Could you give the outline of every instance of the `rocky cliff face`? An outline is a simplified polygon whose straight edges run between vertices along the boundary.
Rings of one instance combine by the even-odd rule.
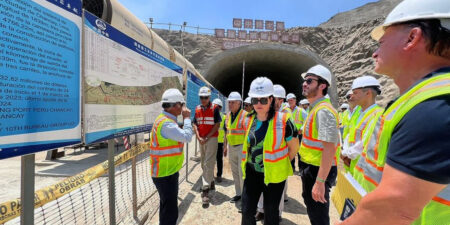
[[[349,89],[353,80],[358,77],[364,75],[373,75],[379,80],[382,86],[382,94],[377,99],[378,103],[384,106],[391,100],[398,95],[398,90],[393,81],[385,76],[375,75],[373,71],[374,67],[374,63],[371,57],[377,47],[377,43],[370,38],[370,33],[373,28],[383,22],[385,17],[401,0],[381,0],[381,1],[367,4],[359,8],[333,16],[330,20],[322,24],[318,27],[298,27],[290,29],[289,32],[299,32],[301,35],[301,42],[300,46],[316,53],[321,57],[329,64],[337,78],[338,86],[338,94],[340,97],[340,103],[345,102],[344,95]],[[187,34],[183,34],[185,56],[189,60],[201,71],[208,60],[215,55],[222,52],[220,43],[216,41],[214,37],[203,35]],[[158,30],[156,32],[165,40],[180,52],[182,52],[181,45],[180,33],[176,31]]]

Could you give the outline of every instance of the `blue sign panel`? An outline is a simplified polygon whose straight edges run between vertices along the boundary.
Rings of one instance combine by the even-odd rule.
[[[80,108],[81,40],[81,0],[52,1],[38,0],[32,1],[16,0],[14,1],[0,1],[0,145],[0,159],[11,157],[78,143],[81,141]]]

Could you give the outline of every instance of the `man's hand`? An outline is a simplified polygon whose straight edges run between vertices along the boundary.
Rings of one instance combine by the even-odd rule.
[[[199,136],[197,136],[197,138],[200,144],[203,145],[205,144],[205,142],[204,138],[203,138]]]
[[[226,145],[224,145],[223,148],[223,156],[226,157],[227,156],[227,152],[228,150]]]
[[[325,192],[325,184],[321,182],[316,181],[313,187],[312,192],[312,198],[317,202],[325,203],[327,202],[324,196]]]
[[[347,157],[341,155],[341,159],[342,159],[344,164],[349,167],[350,167],[351,161],[351,159]]]
[[[182,115],[183,119],[190,118],[191,114],[191,111],[185,106],[183,106],[182,111]]]

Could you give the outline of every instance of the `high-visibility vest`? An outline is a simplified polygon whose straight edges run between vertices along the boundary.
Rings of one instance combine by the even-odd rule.
[[[352,127],[356,126],[357,120],[361,112],[361,108],[360,106],[356,106],[353,110],[353,112],[350,116],[350,111],[349,113],[344,122],[343,121],[344,126],[343,133],[343,139],[345,139],[349,133],[349,132],[352,128]]]
[[[361,113],[364,113],[360,121],[356,121],[356,125],[352,126],[348,129],[350,129],[348,136],[348,139],[350,146],[355,144],[355,143],[359,141],[363,141],[363,145],[364,147],[363,135],[367,135],[366,133],[368,129],[368,125],[372,120],[377,118],[376,115],[378,114],[382,115],[381,114],[384,110],[383,108],[377,105],[365,112],[360,111],[358,117],[361,116]],[[352,160],[351,161],[350,166],[348,169],[345,165],[345,167],[352,175],[354,170],[354,169],[360,157],[359,155],[358,157]]]
[[[151,134],[150,135],[150,157],[151,173],[152,177],[164,177],[169,176],[177,172],[181,169],[184,160],[183,143],[179,142],[169,139],[163,137],[161,133],[162,128],[164,123],[177,123],[165,115],[161,113],[156,119],[153,125]]]
[[[221,111],[221,116],[222,120],[221,120],[219,129],[218,134],[218,143],[224,143],[224,138],[225,134],[224,127],[226,115],[224,115]]]
[[[418,104],[431,98],[450,94],[450,73],[446,73],[425,80],[420,83],[398,98],[383,114],[378,120],[372,122],[371,127],[375,133],[368,142],[369,147],[365,148],[354,170],[354,177],[368,193],[373,191],[380,183],[387,156],[388,148],[391,136],[396,126],[408,112]],[[448,185],[444,189],[427,204],[422,211],[421,216],[412,224],[426,224],[441,225],[448,224],[450,220],[450,186]]]
[[[290,161],[288,147],[284,137],[287,121],[290,115],[285,113],[275,112],[274,117],[269,122],[269,123],[263,144],[263,153],[264,175],[264,182],[266,185],[270,183],[279,183],[285,181],[289,176],[294,175]],[[243,146],[241,167],[243,172],[243,179],[245,179],[246,173],[246,166],[248,158],[251,157],[247,153],[249,149],[248,137],[250,129],[255,118],[255,114],[250,118],[245,137]]]
[[[297,128],[299,134],[302,134],[302,128],[307,115],[306,111],[302,108],[300,107],[296,107],[293,113],[293,115],[294,123]]]
[[[231,116],[231,112],[228,113],[226,119],[226,125],[227,133],[226,135],[227,141],[231,146],[240,145],[244,143],[245,132],[248,125],[250,118],[246,116],[249,114],[242,109],[240,109],[237,116],[236,117],[232,123],[231,119],[232,120]]]
[[[292,114],[292,110],[290,109],[288,105],[283,103],[281,106],[280,112],[284,113],[288,113]]]
[[[325,98],[317,103],[310,111],[306,120],[303,131],[303,135],[299,152],[301,157],[301,160],[306,163],[311,165],[318,166],[321,164],[322,152],[324,148],[322,141],[318,140],[318,129],[316,121],[317,112],[320,110],[327,110],[331,112],[335,116],[336,122],[336,129],[338,129],[339,121],[337,111],[333,107],[329,99]],[[338,144],[335,149],[335,154],[333,162],[333,165],[337,165],[336,157],[337,157],[339,153],[338,149],[340,144]]]
[[[215,125],[214,120],[214,113],[215,109],[219,106],[210,103],[210,106],[204,110],[203,110],[201,104],[196,107],[195,115],[197,122],[197,127],[200,137],[205,137],[211,130],[214,126]],[[211,136],[214,137],[218,137],[218,132],[216,132]]]

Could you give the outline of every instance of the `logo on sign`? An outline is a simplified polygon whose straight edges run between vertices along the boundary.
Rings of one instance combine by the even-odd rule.
[[[98,18],[95,22],[97,27],[101,30],[103,31],[106,30],[107,26],[105,22],[99,19]]]

